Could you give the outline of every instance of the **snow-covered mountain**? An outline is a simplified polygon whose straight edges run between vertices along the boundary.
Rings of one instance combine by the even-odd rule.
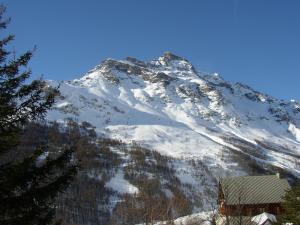
[[[80,121],[87,121],[96,126],[98,132],[125,141],[136,141],[163,154],[174,157],[194,158],[205,160],[211,168],[223,168],[224,172],[237,165],[224,162],[223,156],[233,151],[256,160],[262,165],[283,168],[295,176],[300,177],[300,101],[283,101],[257,91],[246,85],[239,83],[234,84],[227,82],[217,74],[205,74],[197,71],[188,60],[167,52],[162,56],[149,62],[145,62],[129,57],[124,60],[107,59],[79,79],[59,83],[62,96],[56,105],[56,109],[47,115],[50,120],[61,120],[68,117],[75,117]],[[48,81],[55,86],[59,84],[54,81]]]
[[[129,57],[124,60],[107,59],[79,79],[61,82],[55,81],[48,81],[51,86],[60,86],[61,95],[53,110],[48,115],[48,120],[55,120],[63,122],[65,118],[74,118],[80,122],[86,121],[94,125],[99,135],[115,139],[119,139],[126,143],[138,143],[148,149],[155,150],[172,160],[169,164],[182,185],[182,189],[187,197],[193,204],[194,211],[210,210],[211,202],[216,201],[216,180],[223,176],[281,172],[290,179],[300,178],[300,102],[294,100],[290,101],[280,100],[255,90],[248,86],[240,83],[231,84],[217,74],[207,74],[197,71],[190,62],[183,58],[170,53],[164,55],[149,62],[145,62]],[[133,181],[127,179],[124,172],[131,163],[122,153],[122,149],[111,148],[123,160],[113,177],[105,180],[105,186],[110,188],[119,193],[118,198],[126,193],[130,194],[139,192]],[[144,164],[155,161],[150,156],[145,158]],[[144,170],[144,175],[151,177],[156,176],[151,172]],[[164,188],[167,196],[172,196],[171,191]],[[162,178],[166,188],[169,178]],[[112,203],[110,210],[114,207]]]

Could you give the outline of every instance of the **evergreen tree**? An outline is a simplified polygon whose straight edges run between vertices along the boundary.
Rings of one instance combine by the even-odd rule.
[[[278,224],[291,223],[295,224],[296,225],[300,224],[300,181],[298,184],[294,186],[291,190],[288,191],[284,199],[285,199],[285,202],[283,204],[284,213],[283,214],[280,218]]]
[[[23,149],[21,153],[18,144],[22,133],[29,122],[38,121],[42,121],[47,111],[51,108],[58,93],[57,89],[50,88],[42,79],[28,82],[31,72],[27,67],[34,51],[29,51],[17,57],[7,49],[14,38],[12,34],[0,40],[0,224],[11,225],[42,225],[51,224],[55,213],[55,199],[58,193],[66,189],[76,172],[76,166],[72,161],[73,148],[69,146],[61,146],[60,151],[54,154],[49,154],[47,146],[47,143],[41,143],[39,147],[31,149]],[[0,6],[0,28],[3,32],[10,20],[3,18],[6,7]]]

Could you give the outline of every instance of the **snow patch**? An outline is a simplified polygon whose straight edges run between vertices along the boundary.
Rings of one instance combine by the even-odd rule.
[[[115,176],[110,179],[109,182],[106,183],[105,186],[110,188],[120,193],[121,194],[129,193],[130,194],[134,194],[138,193],[138,188],[129,183],[128,181],[124,179],[124,174],[122,170],[118,170],[118,171],[115,175]]]
[[[211,211],[207,211],[209,212],[201,212],[178,218],[174,221],[174,225],[180,225],[193,224],[210,225],[211,225],[211,220],[213,212]],[[168,222],[159,222],[154,225],[163,225],[168,224]]]
[[[296,140],[300,142],[300,129],[295,126],[295,125],[290,123],[288,129],[296,139]]]
[[[56,107],[61,108],[59,107],[64,107],[71,104],[72,103],[70,103],[66,101],[65,102],[61,102],[56,104]]]

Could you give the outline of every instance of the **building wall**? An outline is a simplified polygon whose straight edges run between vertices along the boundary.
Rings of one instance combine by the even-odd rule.
[[[271,213],[272,214],[277,215],[282,213],[282,208],[280,205],[280,203],[271,204],[267,204],[247,205],[232,205],[228,206],[221,202],[220,207],[220,213],[225,216],[237,216],[241,215],[246,216],[253,216],[259,214],[263,212]]]

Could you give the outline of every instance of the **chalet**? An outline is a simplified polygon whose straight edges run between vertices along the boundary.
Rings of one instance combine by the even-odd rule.
[[[286,179],[281,179],[278,173],[277,175],[257,176],[252,176],[232,177],[224,178],[219,181],[219,191],[218,198],[220,213],[223,216],[228,216],[233,217],[240,216],[251,217],[255,216],[264,212],[276,215],[280,214],[282,211],[281,203],[283,202],[283,196],[285,195],[286,191],[290,189],[290,185],[288,183]]]

